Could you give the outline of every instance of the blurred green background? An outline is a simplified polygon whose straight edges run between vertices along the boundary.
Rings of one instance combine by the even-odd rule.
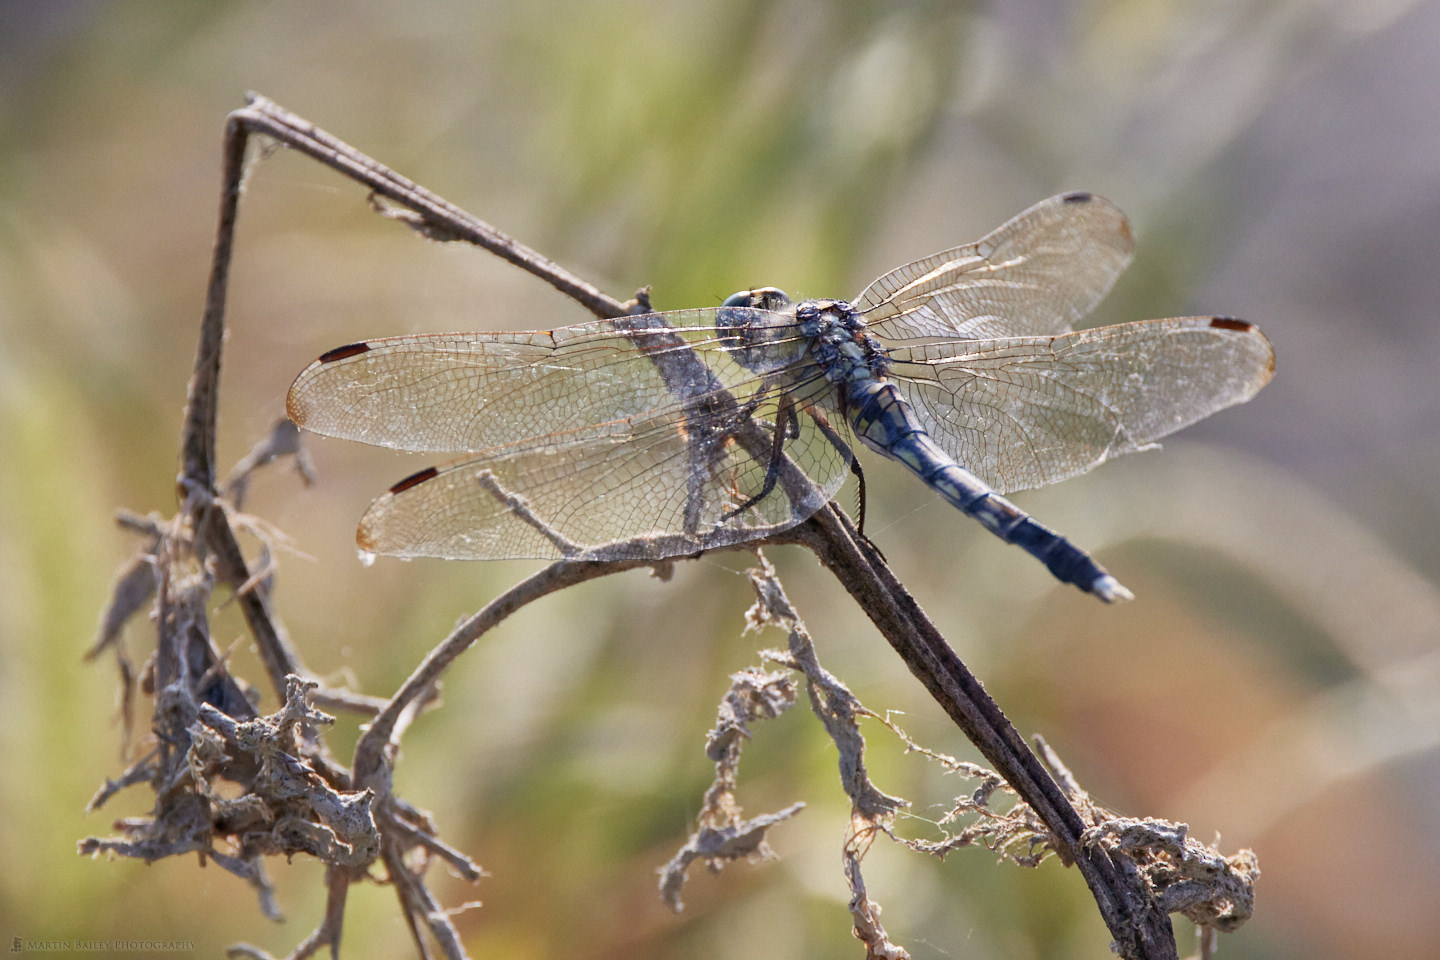
[[[149,807],[142,787],[85,816],[92,791],[123,768],[112,666],[82,664],[111,576],[133,545],[110,521],[114,507],[171,512],[178,431],[214,233],[222,122],[250,88],[262,92],[623,297],[649,283],[659,309],[708,305],[742,287],[771,283],[803,296],[848,296],[894,265],[979,236],[1031,203],[1067,188],[1103,193],[1133,217],[1139,255],[1096,321],[1216,312],[1258,321],[1277,346],[1277,380],[1258,397],[1140,455],[1018,502],[1098,555],[1140,598],[1114,610],[1054,583],[1035,561],[998,543],[891,466],[869,460],[872,537],[1024,734],[1043,733],[1100,801],[1127,814],[1167,817],[1260,855],[1257,918],[1221,946],[1236,958],[1429,958],[1440,940],[1440,668],[1440,364],[1440,2],[1103,0],[1070,3],[541,2],[48,2],[0,4],[0,765],[0,936],[190,938],[204,956],[240,940],[287,952],[322,915],[322,870],[312,862],[270,865],[288,920],[270,924],[240,881],[191,857],[146,865],[79,859],[74,841]],[[740,769],[747,813],[810,804],[771,837],[781,860],[692,875],[685,914],[672,916],[655,897],[655,871],[685,839],[711,771],[701,749],[729,676],[783,636],[743,634],[745,554],[681,563],[670,584],[633,572],[544,600],[477,645],[447,680],[445,706],[414,725],[397,771],[399,789],[491,873],[476,889],[432,872],[446,904],[485,901],[458,921],[473,955],[516,957],[854,956],[839,856],[848,812],[825,735],[803,708],[759,729]],[[361,338],[428,330],[548,327],[587,318],[548,288],[483,253],[423,241],[367,212],[362,191],[302,157],[280,154],[253,166],[242,211],[222,405],[221,463],[234,463],[281,413],[290,378],[324,349]],[[318,487],[276,470],[258,479],[246,508],[288,533],[275,602],[312,668],[387,694],[451,625],[539,564],[357,563],[352,527],[371,497],[427,461],[334,441],[313,441]],[[890,933],[917,957],[1105,957],[1106,936],[1079,875],[1053,862],[1027,872],[965,850],[940,863],[878,844],[865,867]],[[770,551],[828,666],[929,747],[976,759],[840,589],[798,550]],[[873,727],[870,762],[878,787],[911,798],[915,836],[967,785],[917,760]],[[349,956],[406,955],[409,940],[387,888],[355,889],[344,944]],[[214,627],[223,647],[243,632],[228,608]],[[138,622],[127,639],[142,658],[151,633]]]

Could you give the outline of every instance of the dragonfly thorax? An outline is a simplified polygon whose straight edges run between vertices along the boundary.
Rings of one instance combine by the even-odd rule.
[[[828,382],[839,385],[885,378],[891,364],[882,344],[869,334],[861,314],[846,301],[815,298],[795,304],[778,288],[765,287],[739,292],[727,298],[717,312],[717,329],[731,356],[751,370],[763,374],[797,370],[804,354],[811,370],[818,368]]]
[[[811,359],[823,372],[826,379],[835,384],[847,384],[859,381],[884,379],[889,370],[889,357],[879,341],[868,333],[864,319],[848,302],[833,300],[807,300],[795,307],[796,325],[800,334],[808,341]]]

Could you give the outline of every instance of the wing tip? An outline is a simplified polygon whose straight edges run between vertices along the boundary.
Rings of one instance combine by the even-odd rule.
[[[1127,259],[1134,254],[1135,239],[1128,217],[1115,204],[1104,197],[1091,192],[1082,190],[1063,193],[1054,198],[1063,206],[1092,208],[1091,213],[1099,216],[1113,219],[1116,238],[1114,247]]]
[[[387,555],[407,559],[412,556],[427,555],[396,547],[395,543],[385,544],[388,537],[385,530],[389,506],[392,498],[440,475],[441,471],[437,466],[429,466],[408,476],[392,485],[385,494],[373,502],[362,517],[355,533],[355,539],[362,556]]]
[[[1266,355],[1266,367],[1261,385],[1268,383],[1275,373],[1276,364],[1273,346],[1258,325],[1238,318],[1227,316],[1214,316],[1209,319],[1210,328],[1256,337],[1264,344]]]
[[[372,349],[368,342],[356,342],[334,348],[323,353],[300,373],[292,384],[286,398],[286,415],[298,426],[305,426],[308,418],[307,405],[304,398],[305,387],[319,369],[327,365],[367,353]]]
[[[286,412],[289,419],[298,426],[303,427],[305,426],[307,415],[296,394],[293,387],[287,395],[286,402]]]

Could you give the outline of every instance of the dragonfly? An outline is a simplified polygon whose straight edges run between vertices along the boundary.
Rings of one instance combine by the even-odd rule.
[[[827,504],[854,471],[856,443],[905,466],[947,502],[1043,562],[1056,578],[1113,603],[1133,595],[1085,551],[1030,517],[1003,495],[1075,477],[1118,455],[1155,448],[1157,439],[1254,395],[1274,374],[1274,350],[1256,325],[1230,317],[1194,316],[1073,329],[1100,301],[1133,257],[1134,239],[1125,215],[1102,197],[1077,191],[1041,201],[978,241],[903,265],[872,282],[852,301],[809,299],[797,303],[773,286],[740,291],[716,307],[628,315],[540,331],[423,334],[364,341],[329,350],[301,372],[287,395],[288,415],[313,432],[403,450],[465,455],[401,480],[371,504],[360,522],[356,540],[364,554],[465,559],[661,560],[764,539],[803,521]]]

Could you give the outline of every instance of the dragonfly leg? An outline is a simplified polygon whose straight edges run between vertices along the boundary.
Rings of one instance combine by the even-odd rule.
[[[864,536],[864,528],[866,516],[866,508],[867,504],[865,478],[858,459],[852,457],[850,462],[852,474],[856,477],[858,486],[857,495],[857,532]]]
[[[865,477],[859,460],[852,455],[850,458],[851,472],[856,477],[858,485],[857,496],[857,522],[856,531],[860,538],[884,561],[888,563],[888,560],[878,544],[867,535],[864,530],[867,503]],[[836,438],[836,443],[849,455],[849,448]]]
[[[720,519],[719,523],[723,524],[743,513],[763,500],[773,491],[778,482],[783,461],[784,444],[786,440],[792,438],[797,425],[792,401],[782,393],[779,399],[771,449],[765,477],[760,491],[736,507],[726,512]]]

